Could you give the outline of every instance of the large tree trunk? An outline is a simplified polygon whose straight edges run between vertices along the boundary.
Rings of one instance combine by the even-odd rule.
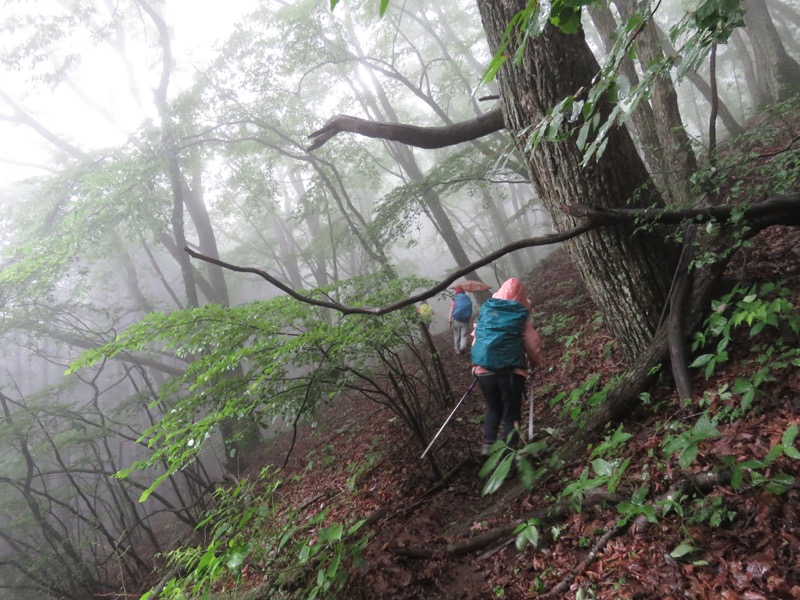
[[[626,228],[611,228],[591,233],[571,241],[568,246],[593,299],[600,309],[626,360],[631,362],[647,348],[656,330],[668,291],[678,253],[656,232],[634,235]],[[610,131],[606,153],[586,167],[581,167],[582,154],[573,139],[542,143],[534,152],[526,154],[530,174],[539,197],[550,212],[557,230],[563,231],[576,225],[576,221],[563,212],[564,207],[573,203],[586,203],[606,207],[663,205],[627,131],[621,127]],[[523,153],[526,140],[520,133],[546,116],[548,110],[564,97],[575,93],[582,86],[589,86],[599,68],[581,32],[568,36],[549,24],[540,37],[529,41],[520,65],[508,61],[498,74],[506,125]],[[491,50],[496,51],[509,22],[527,3],[523,0],[477,0]]]

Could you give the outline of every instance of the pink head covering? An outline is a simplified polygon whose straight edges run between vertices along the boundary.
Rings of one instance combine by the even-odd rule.
[[[455,288],[455,294],[464,293],[465,293],[463,287],[459,286],[458,286],[456,287]]]
[[[515,301],[530,309],[531,307],[524,286],[520,280],[512,277],[506,280],[498,291],[493,296],[493,298],[503,299]]]

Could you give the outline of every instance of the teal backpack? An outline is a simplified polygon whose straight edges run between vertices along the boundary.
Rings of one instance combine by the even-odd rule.
[[[472,363],[492,371],[507,371],[517,368],[525,368],[526,364],[523,349],[522,333],[524,325],[529,316],[529,310],[519,303],[511,300],[491,298],[481,306],[475,330],[475,340],[471,350]]]

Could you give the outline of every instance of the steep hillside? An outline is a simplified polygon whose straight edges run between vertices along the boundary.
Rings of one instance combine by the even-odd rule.
[[[630,438],[613,451],[581,458],[525,492],[518,478],[512,476],[493,495],[483,496],[479,450],[483,399],[475,387],[434,446],[435,457],[448,477],[444,484],[435,482],[408,431],[383,407],[359,397],[336,398],[312,424],[278,440],[264,458],[264,464],[284,465],[280,501],[312,514],[328,508],[326,520],[347,522],[368,519],[360,533],[369,533],[361,567],[351,573],[344,598],[576,598],[582,589],[586,598],[800,598],[800,490],[797,485],[800,463],[778,450],[769,465],[752,464],[755,478],[717,469],[727,460],[764,459],[791,426],[800,423],[800,375],[797,368],[780,369],[774,381],[765,381],[755,393],[750,410],[741,410],[743,391],[733,382],[759,370],[766,359],[760,351],[780,334],[771,328],[751,339],[746,330],[735,330],[726,363],[721,361],[706,380],[703,368],[694,369],[695,402],[681,408],[667,376],[623,427]],[[533,380],[534,438],[555,447],[566,437],[572,412],[621,368],[612,341],[605,331],[567,254],[559,249],[526,278],[536,312],[535,322],[543,337],[546,366]],[[762,233],[731,262],[729,286],[785,278],[794,307],[800,306],[800,231],[774,227]],[[434,338],[453,388],[453,407],[472,382],[468,359],[453,353],[449,332]],[[585,484],[602,475],[602,463],[589,464],[600,455],[612,465],[630,461],[614,490]],[[537,518],[538,547],[515,548],[514,526],[532,517]],[[600,378],[587,396],[568,406],[570,394],[595,374]],[[244,571],[253,598],[267,597],[256,573]],[[667,511],[649,506],[684,493],[687,497]],[[443,407],[430,417],[434,432],[452,409]],[[704,432],[711,424],[698,418],[706,409],[719,434]],[[623,515],[631,515],[626,526],[617,526]],[[687,473],[697,476],[690,484],[683,480]],[[574,494],[562,494],[571,482]],[[772,477],[772,485],[755,485]]]

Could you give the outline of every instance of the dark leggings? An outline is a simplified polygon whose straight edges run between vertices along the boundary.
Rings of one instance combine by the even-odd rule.
[[[518,435],[515,429],[515,423],[519,425],[521,417],[521,407],[524,391],[525,377],[511,372],[505,373],[491,373],[478,375],[477,377],[486,401],[486,411],[483,426],[483,442],[491,444],[497,440],[501,420],[504,428],[504,437],[512,436],[508,442],[512,447],[516,445]]]

